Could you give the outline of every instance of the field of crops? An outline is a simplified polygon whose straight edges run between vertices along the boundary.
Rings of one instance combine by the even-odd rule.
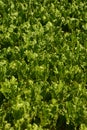
[[[87,130],[87,0],[0,0],[0,130]]]

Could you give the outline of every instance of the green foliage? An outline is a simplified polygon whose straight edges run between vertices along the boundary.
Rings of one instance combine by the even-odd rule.
[[[0,130],[83,130],[87,130],[87,66],[87,5],[87,0],[52,0],[51,2],[48,0],[15,0],[17,1],[9,0],[0,0]]]

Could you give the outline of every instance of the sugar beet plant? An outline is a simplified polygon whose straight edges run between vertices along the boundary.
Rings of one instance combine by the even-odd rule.
[[[83,130],[87,130],[86,126],[87,124],[87,1],[85,0],[22,0],[0,0],[0,130]]]

